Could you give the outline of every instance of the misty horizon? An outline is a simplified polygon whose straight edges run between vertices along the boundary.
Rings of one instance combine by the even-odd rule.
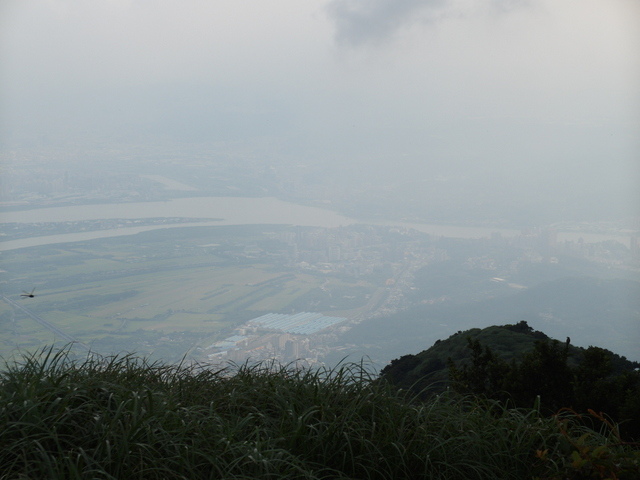
[[[179,2],[124,0],[4,0],[0,5],[0,201],[3,349],[37,345],[57,331],[110,350],[139,348],[172,356],[191,352],[198,361],[221,354],[210,345],[229,345],[228,337],[248,350],[254,340],[267,350],[285,345],[316,363],[344,351],[377,352],[382,362],[405,349],[497,317],[515,323],[524,318],[561,334],[580,329],[583,344],[606,337],[607,344],[634,353],[638,344],[640,201],[640,4],[633,0],[494,0],[480,3],[467,0],[283,0],[276,2],[187,0]],[[345,320],[307,338],[271,340],[248,321],[262,315],[307,312]],[[25,306],[11,298],[36,287],[38,294]],[[389,322],[398,323],[394,338],[380,336]]]
[[[85,153],[87,164],[97,149],[119,148],[110,161],[138,161],[132,153],[156,146],[195,145],[224,153],[207,159],[212,164],[233,164],[235,157],[253,156],[260,167],[298,168],[302,163],[317,182],[355,188],[389,189],[403,203],[433,203],[448,195],[460,210],[467,203],[484,203],[486,212],[511,202],[519,205],[509,216],[536,217],[536,209],[566,210],[566,221],[592,210],[599,219],[639,216],[640,202],[637,186],[640,170],[640,61],[635,53],[640,41],[637,4],[628,0],[575,2],[492,2],[480,7],[461,0],[358,3],[340,0],[255,5],[249,2],[142,3],[122,0],[89,5],[71,0],[51,2],[4,2],[1,7],[0,134],[4,168],[17,168],[33,154],[53,148]],[[12,163],[9,152],[26,152]]]

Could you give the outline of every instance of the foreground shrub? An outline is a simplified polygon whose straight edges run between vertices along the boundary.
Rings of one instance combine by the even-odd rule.
[[[593,479],[616,480],[637,480],[640,476],[640,450],[637,443],[623,441],[620,436],[618,426],[610,421],[604,414],[589,410],[587,415],[581,415],[570,409],[562,409],[555,417],[559,431],[564,439],[562,443],[563,448],[552,457],[548,456],[549,451],[543,450],[536,451],[536,455],[545,468],[539,469],[548,473],[543,478],[549,480],[576,480]],[[587,427],[590,422],[594,428]]]
[[[46,350],[7,364],[0,376],[0,478],[103,479],[455,479],[563,478],[562,473],[571,470],[574,442],[588,432],[590,444],[604,445],[619,458],[632,459],[629,445],[620,445],[610,431],[584,430],[584,422],[574,422],[568,413],[561,420],[543,417],[535,410],[506,409],[496,402],[481,402],[472,397],[444,394],[425,403],[370,378],[361,364],[344,364],[335,369],[305,370],[273,364],[243,365],[218,371],[201,366],[163,365],[132,356],[75,360],[65,351]]]

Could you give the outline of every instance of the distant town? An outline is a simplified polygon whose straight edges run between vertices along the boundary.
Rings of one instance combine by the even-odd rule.
[[[213,234],[201,233],[190,238],[179,227],[216,224],[214,219],[195,216],[155,216],[151,218],[98,218],[72,221],[2,222],[0,243],[40,237],[91,232],[117,232],[136,227],[172,228],[160,247],[138,246],[122,241],[124,253],[94,254],[88,243],[74,262],[89,265],[89,259],[97,256],[121,262],[107,270],[88,270],[80,276],[61,270],[51,281],[33,265],[40,292],[50,295],[63,318],[91,318],[91,328],[55,326],[47,317],[47,305],[20,305],[32,318],[86,344],[108,351],[128,345],[153,351],[167,347],[200,361],[217,362],[275,359],[282,362],[324,363],[329,357],[360,348],[347,334],[373,320],[390,318],[419,306],[443,307],[511,295],[548,280],[559,271],[580,275],[613,271],[625,278],[636,278],[640,270],[639,219],[597,220],[564,220],[523,228],[504,218],[452,216],[451,225],[478,225],[490,232],[484,238],[461,238],[429,234],[408,226],[374,224],[377,220],[394,219],[407,224],[438,220],[444,213],[433,210],[400,210],[391,193],[373,186],[315,183],[310,166],[275,160],[270,167],[252,157],[219,152],[205,155],[177,151],[152,154],[133,152],[139,165],[134,167],[118,152],[98,151],[90,158],[72,152],[50,150],[46,160],[20,151],[4,153],[0,193],[0,206],[6,213],[50,207],[157,201],[206,196],[277,197],[287,201],[359,215],[363,223],[334,228],[286,226],[266,227],[222,241]],[[118,292],[118,283],[103,292],[100,279],[118,279],[134,272],[142,274],[224,266],[238,270],[251,265],[261,277],[183,295],[178,307],[165,308],[139,293]],[[5,344],[16,346],[21,338],[37,345],[39,332],[18,328],[14,310],[0,314],[15,333]],[[95,284],[92,298],[69,297],[73,289],[61,289],[63,283],[86,289]],[[565,320],[552,311],[536,312],[541,321],[560,323]],[[17,262],[6,278],[9,284],[25,280]],[[109,170],[100,170],[100,159],[114,155]],[[169,270],[158,263],[175,257],[181,260]],[[452,325],[431,325],[432,332],[446,332]],[[177,285],[168,297],[193,286]],[[98,307],[108,298],[115,298],[111,307]],[[438,265],[446,265],[455,273],[438,271]],[[52,168],[51,159],[59,161],[63,168]],[[116,300],[133,298],[120,308]],[[120,266],[138,264],[136,271]],[[225,299],[236,294],[244,301]],[[296,286],[305,278],[309,286]],[[5,251],[5,262],[14,257]],[[197,307],[204,298],[208,307]],[[177,324],[185,329],[176,334]]]
[[[369,295],[366,304],[359,309],[346,311],[348,318],[340,318],[323,328],[318,328],[306,334],[295,334],[289,329],[252,319],[236,328],[231,336],[208,347],[205,351],[210,361],[230,361],[241,362],[249,358],[256,360],[277,359],[283,363],[304,360],[310,364],[319,363],[327,354],[327,344],[354,325],[375,318],[393,315],[410,307],[415,300],[410,293],[415,290],[414,275],[424,266],[449,260],[444,238],[434,246],[434,240],[426,240],[424,234],[406,229],[359,226],[333,229],[301,229],[297,232],[274,233],[268,236],[278,241],[282,248],[265,250],[256,245],[246,245],[240,251],[226,252],[234,258],[258,262],[265,259],[274,259],[298,271],[327,275],[335,275],[357,279],[383,272],[382,286],[373,295]],[[557,242],[557,232],[551,229],[525,231],[515,238],[505,238],[496,233],[488,239],[467,242],[479,244],[482,249],[492,249],[497,252],[518,251],[519,255],[505,263],[503,255],[489,255],[469,256],[464,263],[465,269],[497,273],[491,280],[515,291],[528,288],[499,277],[505,272],[514,277],[522,267],[534,264],[558,264],[559,257],[583,259],[611,267],[636,270],[640,267],[640,253],[636,236],[631,238],[631,250],[615,242],[591,244],[580,241]],[[451,300],[446,294],[431,298],[423,298],[420,302],[433,304]],[[323,304],[335,311],[336,306]]]

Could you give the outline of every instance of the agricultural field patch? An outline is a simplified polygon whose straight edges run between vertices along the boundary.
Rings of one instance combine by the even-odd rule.
[[[118,350],[145,352],[175,350],[176,355],[183,355],[204,339],[212,342],[229,334],[235,326],[267,312],[289,312],[300,307],[329,310],[329,303],[323,303],[327,292],[352,292],[355,286],[326,275],[309,274],[292,270],[276,255],[253,259],[253,255],[268,243],[277,252],[277,241],[260,235],[264,227],[225,227],[179,228],[136,235],[3,252],[4,281],[1,292],[26,308],[26,312],[5,302],[0,303],[0,322],[5,326],[0,333],[0,355],[24,345],[30,348],[62,340],[45,326],[33,320],[29,315],[38,315],[68,335],[86,344],[99,353],[110,354]],[[348,302],[338,303],[342,307],[358,305],[371,286],[359,286]],[[19,293],[35,287],[36,297],[20,301]]]

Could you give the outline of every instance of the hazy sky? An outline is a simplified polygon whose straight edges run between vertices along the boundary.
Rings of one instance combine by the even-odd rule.
[[[8,145],[35,138],[78,140],[88,137],[142,142],[157,138],[191,142],[260,142],[312,159],[352,159],[395,171],[474,171],[509,182],[513,176],[542,180],[553,178],[588,189],[591,181],[630,192],[640,177],[640,0],[20,0],[0,0],[0,138]]]

